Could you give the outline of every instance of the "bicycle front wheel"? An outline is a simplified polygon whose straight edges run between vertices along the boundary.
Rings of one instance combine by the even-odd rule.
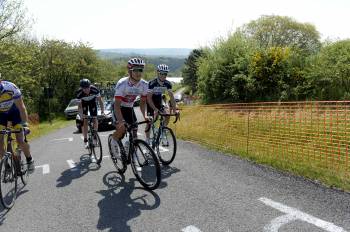
[[[120,144],[112,143],[112,140],[113,138],[111,133],[108,137],[108,144],[110,156],[112,161],[118,172],[118,173],[123,174],[126,170],[127,167],[125,162],[124,162],[120,148]]]
[[[133,151],[131,155],[131,166],[134,173],[136,177],[141,184],[143,186],[147,189],[152,190],[156,189],[159,185],[161,180],[161,175],[160,166],[157,158],[154,152],[150,146],[144,141],[139,139],[135,139],[133,143]]]
[[[172,163],[174,159],[176,154],[177,148],[176,138],[171,128],[165,127],[163,127],[160,134],[159,133],[156,145],[156,151],[160,161],[163,165],[168,165]]]
[[[17,177],[15,172],[14,161],[11,157],[12,156],[6,156],[1,160],[0,165],[0,199],[2,204],[5,208],[10,209],[14,204],[16,198],[17,190]]]
[[[92,142],[93,140],[92,147],[92,153],[95,159],[96,159],[96,163],[99,164],[102,162],[103,155],[103,151],[101,141],[99,136],[97,132],[93,135]]]

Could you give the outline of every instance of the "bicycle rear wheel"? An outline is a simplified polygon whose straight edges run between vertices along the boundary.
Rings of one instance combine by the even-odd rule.
[[[177,149],[177,145],[176,138],[171,128],[165,127],[163,127],[160,134],[159,133],[156,145],[156,151],[160,161],[163,165],[168,165],[172,163],[175,157]]]
[[[92,153],[95,159],[96,159],[96,163],[99,164],[102,162],[103,155],[103,151],[101,141],[99,136],[97,132],[93,134],[92,142]]]
[[[150,146],[143,140],[135,139],[133,143],[133,151],[131,155],[131,166],[135,176],[141,184],[143,186],[147,189],[152,190],[156,189],[159,185],[161,180],[161,175],[160,166],[157,158],[154,152]]]
[[[112,161],[118,172],[118,173],[123,174],[126,170],[127,166],[123,159],[120,148],[120,144],[119,143],[114,145],[112,142],[112,135],[111,133],[108,137],[108,144],[110,156]]]
[[[11,157],[13,156],[6,156],[1,160],[0,165],[0,199],[2,204],[5,208],[10,209],[14,204],[16,198],[17,190],[17,177],[15,172],[14,161]]]

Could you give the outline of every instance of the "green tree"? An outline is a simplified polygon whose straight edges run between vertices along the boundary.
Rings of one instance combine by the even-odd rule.
[[[301,23],[297,22],[293,19],[285,16],[265,15],[256,20],[254,20],[245,25],[240,29],[247,37],[255,39],[259,44],[262,48],[273,47],[286,47],[297,48],[302,50],[310,54],[319,51],[321,46],[319,33],[316,29],[314,25],[307,23]]]
[[[193,94],[197,91],[198,69],[197,61],[204,55],[204,50],[202,49],[193,49],[186,60],[182,71],[183,81],[184,84],[190,87],[192,94]]]
[[[306,73],[306,77],[308,81],[307,92],[308,96],[314,99],[323,100],[349,100],[350,98],[350,40],[344,40],[330,43],[323,47],[320,53],[311,58],[310,64]]]
[[[23,4],[23,0],[0,0],[0,41],[6,38],[11,37],[17,34],[22,31],[30,25],[30,20],[27,18],[26,14],[26,10]]]

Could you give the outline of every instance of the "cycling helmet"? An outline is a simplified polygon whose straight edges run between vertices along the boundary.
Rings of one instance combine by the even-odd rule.
[[[139,58],[133,58],[129,60],[128,63],[127,67],[129,70],[135,67],[142,68],[142,70],[145,66],[145,64],[144,60],[143,60]]]
[[[168,73],[169,71],[169,67],[165,64],[159,64],[157,67],[157,71],[160,72],[164,72]]]
[[[90,87],[91,83],[88,79],[84,79],[80,80],[80,87],[82,88],[86,88]]]

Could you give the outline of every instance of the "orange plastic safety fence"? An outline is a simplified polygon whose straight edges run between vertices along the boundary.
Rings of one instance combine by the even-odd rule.
[[[211,145],[220,147],[233,152],[239,152],[256,159],[260,157],[268,158],[273,162],[289,162],[317,169],[325,169],[337,175],[342,178],[348,178],[350,173],[349,156],[350,128],[350,108],[350,101],[309,101],[305,102],[270,102],[242,104],[244,103],[197,106],[196,111],[196,122],[200,125],[205,125],[205,131],[197,131],[199,137],[201,133],[206,133],[206,136],[202,136],[203,142]],[[210,118],[210,112],[215,112],[215,118]],[[214,141],[213,137],[220,138],[218,143]],[[190,126],[196,129],[195,125]]]

